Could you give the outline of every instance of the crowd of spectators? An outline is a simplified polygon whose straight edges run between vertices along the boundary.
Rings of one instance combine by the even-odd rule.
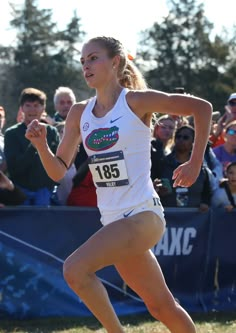
[[[189,159],[194,138],[194,124],[192,116],[182,119],[181,125],[179,120],[174,117],[175,123],[174,130],[170,133],[170,122],[167,123],[166,117],[159,117],[153,129],[153,139],[151,143],[151,156],[152,162],[151,177],[162,203],[164,207],[198,207],[199,211],[203,212],[207,211],[210,207],[224,207],[228,212],[235,208],[236,196],[236,97],[236,93],[232,93],[228,98],[223,115],[218,111],[213,112],[212,123],[212,129],[209,137],[209,141],[205,152],[205,156],[199,176],[195,183],[188,188],[174,188],[173,185],[172,175],[175,168]],[[157,134],[162,132],[166,126],[166,135],[172,133],[168,138]],[[166,142],[172,142],[170,147],[170,152],[166,154]]]
[[[13,126],[7,127],[4,107],[0,105],[0,207],[7,205],[26,205],[49,206],[53,205],[84,206],[97,207],[96,191],[89,168],[87,155],[81,143],[68,170],[63,179],[56,183],[51,180],[46,173],[36,150],[32,144],[24,137],[27,126],[32,120],[37,119],[44,123],[47,128],[48,143],[52,151],[55,152],[63,135],[64,127],[67,115],[71,107],[76,101],[74,92],[68,87],[58,87],[55,92],[53,100],[55,110],[52,116],[47,115],[47,96],[43,91],[33,88],[27,88],[22,91],[19,101],[19,108],[16,118],[16,122]],[[188,188],[173,187],[172,175],[175,168],[189,159],[195,135],[193,117],[177,117],[169,115],[161,115],[157,118],[153,128],[151,144],[151,178],[158,193],[164,207],[197,207],[201,212],[205,212],[211,207],[224,207],[228,212],[236,207],[236,93],[232,93],[228,99],[223,113],[213,111],[212,128],[206,149],[205,156],[199,176],[194,184]],[[6,128],[3,133],[4,125]]]

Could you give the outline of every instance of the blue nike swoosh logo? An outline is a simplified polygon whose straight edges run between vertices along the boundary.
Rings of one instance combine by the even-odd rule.
[[[129,216],[134,210],[133,208],[132,210],[127,213],[124,213],[123,215],[125,218]]]
[[[121,116],[113,120],[110,120],[110,123],[114,123],[115,122],[124,116]]]

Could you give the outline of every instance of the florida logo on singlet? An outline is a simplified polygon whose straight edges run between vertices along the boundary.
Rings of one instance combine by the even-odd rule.
[[[108,149],[115,145],[119,139],[119,133],[118,135],[119,128],[116,126],[114,126],[110,128],[101,128],[93,130],[86,138],[85,143],[88,149],[95,151],[100,151]]]

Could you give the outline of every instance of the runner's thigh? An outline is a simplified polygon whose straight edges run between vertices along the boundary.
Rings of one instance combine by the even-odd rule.
[[[151,304],[158,305],[159,302],[168,301],[172,301],[172,296],[167,286],[162,272],[158,262],[154,254],[150,250],[143,253],[145,254],[138,255],[132,258],[128,258],[125,260],[115,265],[116,268],[122,278],[130,288],[134,290],[144,301],[147,304]]]
[[[114,222],[102,228],[92,236],[69,257],[68,259],[70,263],[75,265],[82,264],[91,271],[95,271],[105,266],[113,264],[123,261],[126,257],[133,257],[146,251],[153,246],[154,246],[161,236],[164,228],[161,220],[154,212],[142,212],[128,218]]]

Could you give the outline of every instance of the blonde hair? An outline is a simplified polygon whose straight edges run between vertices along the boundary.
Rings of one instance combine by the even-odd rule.
[[[156,133],[159,127],[161,126],[162,122],[163,121],[167,120],[172,122],[174,127],[172,136],[166,143],[164,147],[164,151],[169,152],[167,151],[171,151],[174,145],[174,142],[175,132],[177,128],[176,122],[175,121],[170,114],[166,114],[157,118],[155,124],[154,123],[153,133],[152,133],[154,138],[157,138]]]
[[[120,85],[131,90],[139,90],[146,89],[147,85],[145,79],[140,71],[133,62],[134,61],[130,60],[128,54],[124,48],[124,47],[120,41],[112,37],[100,36],[102,37],[96,37],[89,40],[88,43],[93,42],[99,43],[103,48],[107,50],[107,53],[110,59],[118,55],[120,57],[120,61],[118,69],[118,76]]]

